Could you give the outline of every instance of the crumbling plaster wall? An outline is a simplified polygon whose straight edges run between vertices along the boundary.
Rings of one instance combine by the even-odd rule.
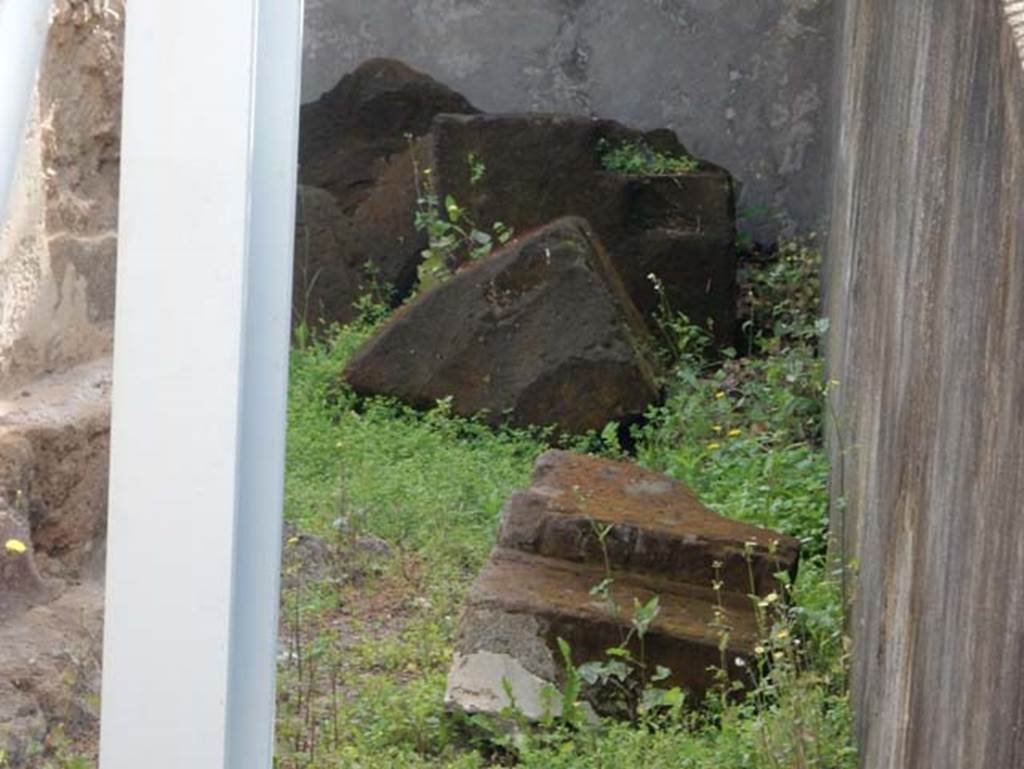
[[[113,313],[122,64],[123,0],[65,0],[57,3],[6,219],[0,232],[0,389],[110,352]]]
[[[1024,767],[1024,311],[1024,67],[1013,37],[1020,32],[1024,2],[992,0],[910,2],[887,0],[846,0],[841,45],[841,125],[838,133],[829,260],[830,358],[835,378],[833,436],[835,497],[834,531],[857,568],[853,577],[854,693],[864,769]]]
[[[741,202],[760,236],[770,237],[783,228],[813,229],[823,216],[833,27],[832,0],[518,0],[307,0],[304,100],[313,100],[368,57],[396,57],[452,86],[484,111],[560,111],[614,118],[648,129],[665,126],[675,129],[693,152],[730,168],[743,184]]]

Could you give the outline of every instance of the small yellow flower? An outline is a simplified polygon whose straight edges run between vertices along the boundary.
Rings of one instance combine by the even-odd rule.
[[[723,391],[720,391],[716,392],[715,397],[717,399],[721,399],[725,397],[725,392]]]
[[[717,433],[721,433],[723,429],[721,425],[713,425],[712,428],[713,432]]]
[[[775,603],[780,598],[776,592],[771,592],[764,598],[765,602],[769,604]]]
[[[289,538],[288,537],[287,543],[288,545],[292,545],[293,546],[298,544],[300,540],[298,536],[293,536]]]
[[[760,655],[764,654],[766,650],[764,649],[766,648],[760,645],[756,645],[754,649],[755,654]]]
[[[776,651],[774,655],[774,659],[778,661],[779,660],[783,659],[784,655],[785,656],[783,652],[779,651]]]
[[[737,437],[741,435],[743,431],[735,428],[728,431],[728,437]]]
[[[20,540],[16,539],[8,539],[5,543],[5,550],[10,553],[16,555],[24,554],[27,550],[26,544]]]
[[[712,442],[707,444],[707,449],[713,451],[721,448],[721,444],[717,442]]]
[[[784,629],[779,631],[776,635],[777,640],[786,640],[789,636],[789,632]]]

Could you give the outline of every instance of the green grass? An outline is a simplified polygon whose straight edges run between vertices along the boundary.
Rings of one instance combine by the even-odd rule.
[[[494,430],[451,415],[445,403],[424,414],[385,400],[359,400],[339,382],[344,363],[369,332],[369,325],[338,329],[293,351],[285,516],[299,529],[330,542],[338,565],[330,574],[284,593],[285,634],[295,652],[280,665],[279,767],[378,767],[448,769],[490,766],[510,759],[443,711],[443,692],[461,601],[494,540],[500,507],[510,492],[527,484],[534,458],[547,447],[541,436],[522,431]],[[716,512],[799,536],[806,550],[792,605],[765,614],[766,639],[782,628],[803,647],[771,640],[770,654],[783,655],[773,667],[755,672],[754,694],[741,704],[718,698],[653,727],[608,723],[596,731],[558,726],[523,738],[515,749],[520,766],[539,769],[633,767],[815,767],[841,769],[854,766],[839,596],[826,568],[827,463],[820,441],[825,388],[817,355],[816,291],[789,301],[784,284],[805,286],[817,278],[814,250],[794,246],[752,279],[759,297],[776,291],[772,304],[751,306],[752,355],[710,365],[701,358],[702,336],[677,318],[668,320],[681,341],[665,404],[650,411],[648,424],[636,432],[638,462],[686,481]],[[393,557],[369,565],[352,547],[359,537],[373,534],[392,545]],[[616,446],[591,439],[590,447],[613,454]]]
[[[527,485],[534,460],[546,447],[543,434],[489,428],[452,415],[444,402],[425,414],[386,400],[359,400],[339,380],[346,361],[371,332],[372,321],[304,339],[292,353],[286,479],[286,517],[296,535],[286,546],[277,727],[278,769],[320,768],[473,769],[510,763],[512,757],[443,711],[443,692],[462,600],[494,541],[500,508],[509,493]],[[514,749],[523,769],[703,769],[711,766],[726,769],[850,769],[857,764],[852,743],[840,598],[825,561],[828,468],[821,437],[827,386],[817,354],[817,252],[799,244],[787,244],[776,257],[755,265],[746,273],[748,356],[726,351],[725,361],[705,361],[706,335],[677,316],[663,316],[666,337],[675,349],[664,405],[650,409],[647,424],[635,432],[637,461],[687,482],[711,508],[727,516],[787,532],[802,539],[806,550],[791,600],[763,608],[765,657],[775,662],[751,671],[751,695],[739,704],[719,693],[700,706],[636,725],[606,722],[598,730],[557,725],[523,736]],[[43,766],[61,769],[92,765],[62,746]],[[610,455],[618,454],[613,429],[578,446]],[[390,557],[377,557],[359,548],[371,534],[388,542]],[[307,541],[319,542],[328,554],[326,566],[314,567]]]
[[[481,759],[460,746],[454,724],[443,714],[443,690],[461,600],[494,541],[500,508],[510,492],[527,484],[535,458],[546,446],[522,431],[496,431],[451,415],[443,402],[425,414],[386,400],[361,401],[338,383],[345,361],[369,331],[364,327],[336,329],[327,340],[293,350],[286,480],[286,518],[300,529],[336,543],[339,563],[352,556],[351,542],[370,534],[385,539],[395,551],[376,574],[353,580],[350,574],[334,575],[328,586],[310,584],[284,594],[286,635],[297,637],[307,656],[305,672],[292,660],[281,664],[278,738],[281,767],[474,767]],[[342,641],[335,628],[339,615],[352,623]],[[383,610],[371,604],[381,595],[389,597]],[[329,673],[308,673],[311,665]],[[380,630],[381,610],[388,615]]]
[[[329,340],[293,351],[289,416],[285,516],[302,530],[323,536],[340,520],[346,528],[371,533],[400,548],[413,551],[437,568],[447,569],[454,564],[475,570],[492,542],[499,511],[509,491],[527,482],[533,461],[545,447],[525,432],[495,432],[475,422],[452,416],[443,402],[426,414],[383,399],[361,401],[339,383],[345,361],[367,334],[364,328],[338,329]]]

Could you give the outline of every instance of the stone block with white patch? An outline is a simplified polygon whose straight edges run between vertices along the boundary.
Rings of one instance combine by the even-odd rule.
[[[670,671],[664,685],[678,686],[700,697],[713,683],[712,669],[723,661],[719,645],[725,632],[727,672],[732,675],[752,656],[760,637],[752,597],[779,591],[778,573],[795,575],[800,548],[798,539],[725,518],[709,510],[682,483],[634,464],[551,450],[538,459],[530,489],[513,494],[503,508],[498,542],[469,593],[462,619],[446,694],[447,707],[465,712],[499,715],[512,705],[530,720],[559,714],[563,701],[551,694],[562,689],[567,675],[559,639],[567,642],[574,667],[607,659],[607,649],[623,645],[652,671],[661,666]],[[642,653],[636,635],[629,632],[635,611],[657,597],[658,611],[645,633]]]

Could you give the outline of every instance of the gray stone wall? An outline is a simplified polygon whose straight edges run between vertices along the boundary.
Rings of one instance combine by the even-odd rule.
[[[854,693],[865,769],[1024,767],[1024,204],[1024,68],[1011,29],[1024,3],[993,0],[911,2],[888,0],[847,0],[843,18],[841,108],[830,250],[831,365],[840,384],[834,393],[835,493],[847,501],[836,505],[833,529],[858,567],[850,582],[854,603]]]
[[[760,236],[769,236],[782,227],[813,228],[823,213],[826,186],[824,174],[832,52],[832,0],[455,0],[307,0],[304,100],[312,100],[365,59],[376,56],[399,58],[459,90],[484,111],[560,111],[613,118],[647,129],[666,126],[677,131],[692,152],[730,168],[743,184],[741,207],[750,210]]]

